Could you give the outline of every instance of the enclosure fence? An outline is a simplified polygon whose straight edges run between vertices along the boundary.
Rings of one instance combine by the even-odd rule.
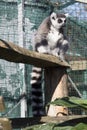
[[[68,82],[69,96],[78,96],[87,99],[87,4],[82,3],[74,1],[75,0],[48,0],[50,1],[44,0],[0,0],[0,39],[7,41],[10,41],[22,47],[32,50],[33,46],[34,38],[34,36],[39,25],[45,17],[49,16],[49,14],[53,11],[55,11],[59,13],[68,13],[69,15],[65,32],[67,35],[69,39],[70,43],[70,47],[68,52],[67,53],[67,59],[69,63],[72,67],[72,69],[69,69],[68,72],[69,77]],[[31,66],[27,64],[21,64],[10,62],[0,59],[0,95],[4,96],[6,109],[5,112],[1,113],[1,116],[15,117],[30,116],[31,118],[32,114],[31,99],[30,100],[31,95],[30,76],[32,66]],[[81,110],[77,109],[73,109],[71,114],[86,114],[86,111],[85,113]],[[44,92],[44,86],[42,89],[43,89]],[[43,97],[44,99],[44,94]]]

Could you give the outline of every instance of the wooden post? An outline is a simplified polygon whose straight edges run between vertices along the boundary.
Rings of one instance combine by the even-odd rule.
[[[23,18],[24,14],[24,0],[19,0],[18,3],[18,34],[19,38],[18,36],[19,40],[18,38],[19,42],[19,45],[24,48],[26,47],[26,45],[24,41],[24,29],[23,31],[24,27],[24,16]],[[19,64],[19,67],[21,71],[22,69],[23,81],[23,85],[21,90],[20,88],[20,93],[22,94],[26,93],[26,89],[25,76],[25,64]],[[27,102],[24,96],[21,100],[21,108],[20,106],[21,110],[21,117],[26,117],[27,113]]]
[[[67,75],[66,68],[64,67],[58,67],[52,68],[54,67],[48,67],[50,68],[46,68],[45,71],[45,96],[46,104],[51,101],[53,101],[57,98],[67,97],[68,96],[67,83]],[[61,106],[58,106],[50,105],[48,109],[47,115],[50,116],[56,116],[67,115],[68,113],[68,109],[64,106],[65,107]]]
[[[1,95],[0,98],[0,112],[3,112],[5,110],[5,106],[3,97]]]
[[[0,118],[0,130],[12,130],[12,128],[10,120],[6,118]]]

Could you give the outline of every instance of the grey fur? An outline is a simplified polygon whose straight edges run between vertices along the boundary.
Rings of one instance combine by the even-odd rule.
[[[52,24],[52,20],[56,20],[56,19],[59,20],[63,18],[66,20],[66,16],[63,14],[58,14],[52,13],[51,15],[44,20],[43,21],[39,27],[35,36],[35,43],[34,50],[39,52],[42,53],[46,53],[54,55],[60,57],[63,61],[64,57],[64,56],[66,52],[67,51],[69,46],[69,42],[68,41],[64,35],[64,33],[63,26],[65,25],[60,26],[59,24],[58,28],[54,27]],[[56,30],[58,33],[57,38],[58,36],[58,41],[54,43],[54,44],[52,47],[50,42],[48,45],[48,40],[52,42],[48,37],[51,30],[51,25],[52,27],[52,28],[56,28]],[[41,47],[45,48],[44,49],[44,51],[40,52],[42,51],[38,49]],[[55,31],[54,29],[54,31],[53,34]],[[53,16],[53,19],[52,18]]]

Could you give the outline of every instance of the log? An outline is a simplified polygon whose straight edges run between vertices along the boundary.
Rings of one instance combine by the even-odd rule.
[[[0,59],[4,59],[11,62],[20,63],[29,64],[34,65],[38,67],[52,67],[61,66],[70,67],[70,66],[66,61],[62,61],[57,57],[51,55],[36,53],[38,52],[31,51],[27,49],[20,47],[17,45],[10,42],[4,41],[5,40],[0,40]]]
[[[47,69],[46,67],[45,74],[45,101],[47,106],[48,102],[54,101],[57,97],[58,98],[67,97],[68,96],[68,92],[67,85],[68,87],[67,82],[67,75],[66,68],[64,67],[59,67],[55,68],[49,68]],[[50,116],[54,117],[55,116],[59,116],[68,115],[68,109],[64,106],[65,107],[61,106],[57,106],[51,105],[48,107],[47,115]]]

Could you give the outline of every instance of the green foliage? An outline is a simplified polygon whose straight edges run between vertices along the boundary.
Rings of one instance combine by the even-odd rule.
[[[28,127],[23,130],[87,130],[87,124],[81,123],[78,124],[74,126],[60,126],[53,124],[48,124],[36,125],[29,127]]]
[[[28,127],[23,130],[52,130],[54,126],[54,124],[44,124],[40,125],[36,125],[29,127]]]
[[[74,127],[70,130],[87,130],[87,124],[81,123],[78,124]]]
[[[87,100],[85,99],[74,97],[65,97],[63,98],[59,98],[52,102],[47,105],[51,104],[61,106],[65,106],[71,108],[75,107],[79,107],[83,109],[87,110]]]
[[[81,122],[73,126],[69,123],[69,126],[65,124],[67,123],[65,122],[62,123],[64,124],[60,123],[62,124],[58,123],[59,124],[53,123],[46,123],[38,125],[34,125],[26,128],[23,130],[87,130],[87,124],[81,123]],[[61,106],[65,106],[70,108],[75,107],[79,107],[83,109],[87,110],[87,100],[81,98],[73,97],[66,97],[62,98],[59,98],[52,102],[47,105],[51,105],[50,104]],[[72,122],[74,120],[73,118]]]

